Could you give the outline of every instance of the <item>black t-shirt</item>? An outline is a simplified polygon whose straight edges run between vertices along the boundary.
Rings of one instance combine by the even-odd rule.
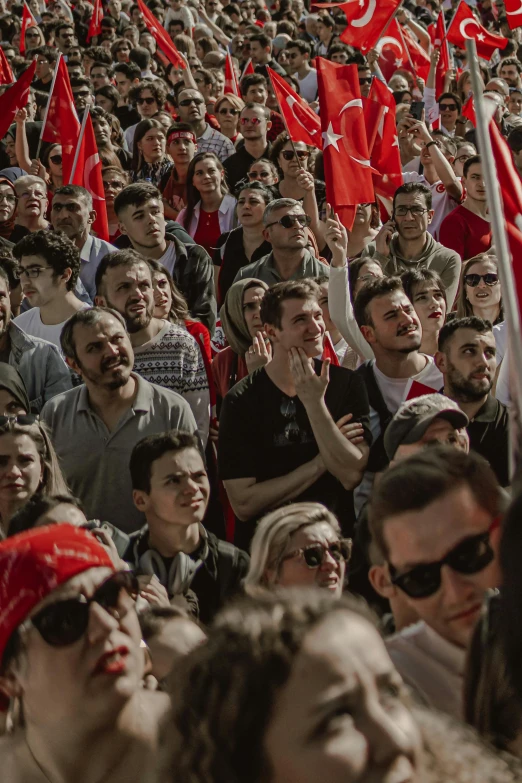
[[[221,235],[217,243],[213,256],[213,264],[220,267],[218,282],[218,308],[223,303],[227,292],[233,283],[237,274],[241,268],[260,259],[272,251],[271,243],[265,240],[254,252],[250,260],[246,256],[243,243],[243,228],[240,226]]]
[[[134,106],[126,104],[126,105],[114,107],[113,111],[112,113],[117,117],[120,122],[121,128],[125,130],[134,125],[140,122],[142,118]]]
[[[39,79],[32,83],[33,89],[42,92],[49,93],[52,83],[52,78],[46,83]]]
[[[224,161],[223,166],[225,170],[227,182],[231,192],[233,194],[239,182],[247,177],[247,173],[251,165],[257,159],[248,152],[243,144],[237,148],[236,152]],[[260,157],[264,158],[269,156],[271,146],[269,143]]]
[[[273,383],[264,368],[260,368],[234,386],[224,398],[220,419],[218,459],[218,471],[222,480],[254,477],[258,483],[285,475],[317,456],[319,450],[304,406],[298,397],[290,398]],[[371,444],[368,397],[362,379],[351,370],[335,366],[330,366],[330,379],[325,396],[325,403],[335,422],[348,413],[353,413],[353,420],[361,423],[364,428],[366,443]],[[337,515],[345,535],[352,534],[354,519],[353,492],[345,490],[340,482],[331,474],[327,472],[291,502],[314,501],[322,503]],[[247,522],[237,521],[235,544],[246,549],[254,531],[256,518]],[[295,440],[287,438],[288,424],[296,422],[298,426],[298,436]],[[321,362],[314,360],[316,373],[320,374]],[[288,412],[295,406],[295,415],[289,417]]]
[[[470,440],[470,448],[483,456],[490,464],[496,475],[500,485],[504,487],[509,486],[509,420],[507,408],[490,394],[487,401],[468,425],[467,430]]]

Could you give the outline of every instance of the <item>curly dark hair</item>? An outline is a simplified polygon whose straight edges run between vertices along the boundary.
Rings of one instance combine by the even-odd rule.
[[[166,86],[159,80],[149,81],[145,80],[136,85],[129,90],[129,102],[135,104],[140,95],[143,90],[148,89],[152,94],[155,99],[159,109],[161,109],[165,103],[167,94]]]
[[[19,261],[25,256],[41,256],[53,270],[53,278],[62,275],[67,269],[71,269],[71,275],[65,286],[68,291],[74,290],[79,276],[81,263],[79,250],[67,236],[60,232],[52,232],[45,230],[40,230],[24,236],[13,248],[13,255]]]

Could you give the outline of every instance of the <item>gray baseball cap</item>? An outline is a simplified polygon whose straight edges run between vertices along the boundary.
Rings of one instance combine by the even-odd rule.
[[[429,426],[435,419],[440,418],[447,420],[457,429],[465,427],[470,423],[467,416],[455,402],[442,394],[434,393],[418,397],[403,403],[392,419],[384,434],[384,445],[388,458],[392,460],[399,446],[403,444],[412,444],[421,440]]]

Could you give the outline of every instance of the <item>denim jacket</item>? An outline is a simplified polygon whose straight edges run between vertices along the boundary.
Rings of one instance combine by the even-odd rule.
[[[9,364],[15,367],[23,379],[31,405],[31,411],[39,413],[44,404],[53,397],[72,388],[71,373],[62,358],[56,346],[42,339],[28,335],[12,321],[9,325],[9,336],[11,344],[11,351],[9,357]]]

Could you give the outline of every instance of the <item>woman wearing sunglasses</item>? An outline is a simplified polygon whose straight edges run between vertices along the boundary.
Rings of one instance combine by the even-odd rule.
[[[493,324],[500,324],[504,319],[501,285],[498,273],[498,263],[496,257],[489,252],[473,257],[463,267],[461,275],[460,290],[457,306],[457,318],[474,315],[489,321]]]
[[[239,120],[241,112],[245,105],[242,99],[232,94],[227,94],[217,100],[214,107],[214,113],[219,125],[220,132],[232,141],[235,145],[243,138],[239,130]]]
[[[129,571],[116,572],[107,552],[91,533],[66,524],[35,529],[10,538],[0,544],[0,573],[9,572],[9,580],[2,580],[0,592],[0,667],[3,687],[14,702],[23,705],[23,725],[3,739],[1,747],[2,778],[10,783],[70,781],[76,779],[109,783],[146,780],[154,760],[158,724],[166,708],[167,697],[142,688],[145,660],[135,602],[139,589],[136,579]]]
[[[161,79],[157,79],[153,81],[143,81],[129,90],[129,103],[133,105],[142,119],[150,119],[156,116],[162,109],[165,104],[167,95],[167,90],[165,85]],[[125,138],[129,150],[132,154],[134,147],[134,136],[138,123],[129,127],[125,131]]]
[[[276,185],[279,180],[279,176],[277,168],[274,163],[266,158],[260,158],[252,163],[248,171],[247,175],[249,182],[257,181],[266,186]]]
[[[245,587],[318,587],[328,591],[335,597],[339,598],[344,590],[347,574],[347,567],[351,554],[351,539],[342,539],[339,524],[335,516],[320,503],[294,503],[267,514],[258,524],[251,545],[251,562],[245,581]]]
[[[172,160],[166,153],[166,134],[163,124],[157,119],[143,119],[136,127],[134,138],[134,148],[131,167],[132,171],[131,177],[133,182],[148,181],[157,187],[164,178],[168,176],[173,166]]]
[[[38,421],[38,416],[24,412],[0,416],[0,538],[7,533],[9,522],[14,513],[36,494],[61,494],[69,492],[60,468],[57,457],[44,425]]]

